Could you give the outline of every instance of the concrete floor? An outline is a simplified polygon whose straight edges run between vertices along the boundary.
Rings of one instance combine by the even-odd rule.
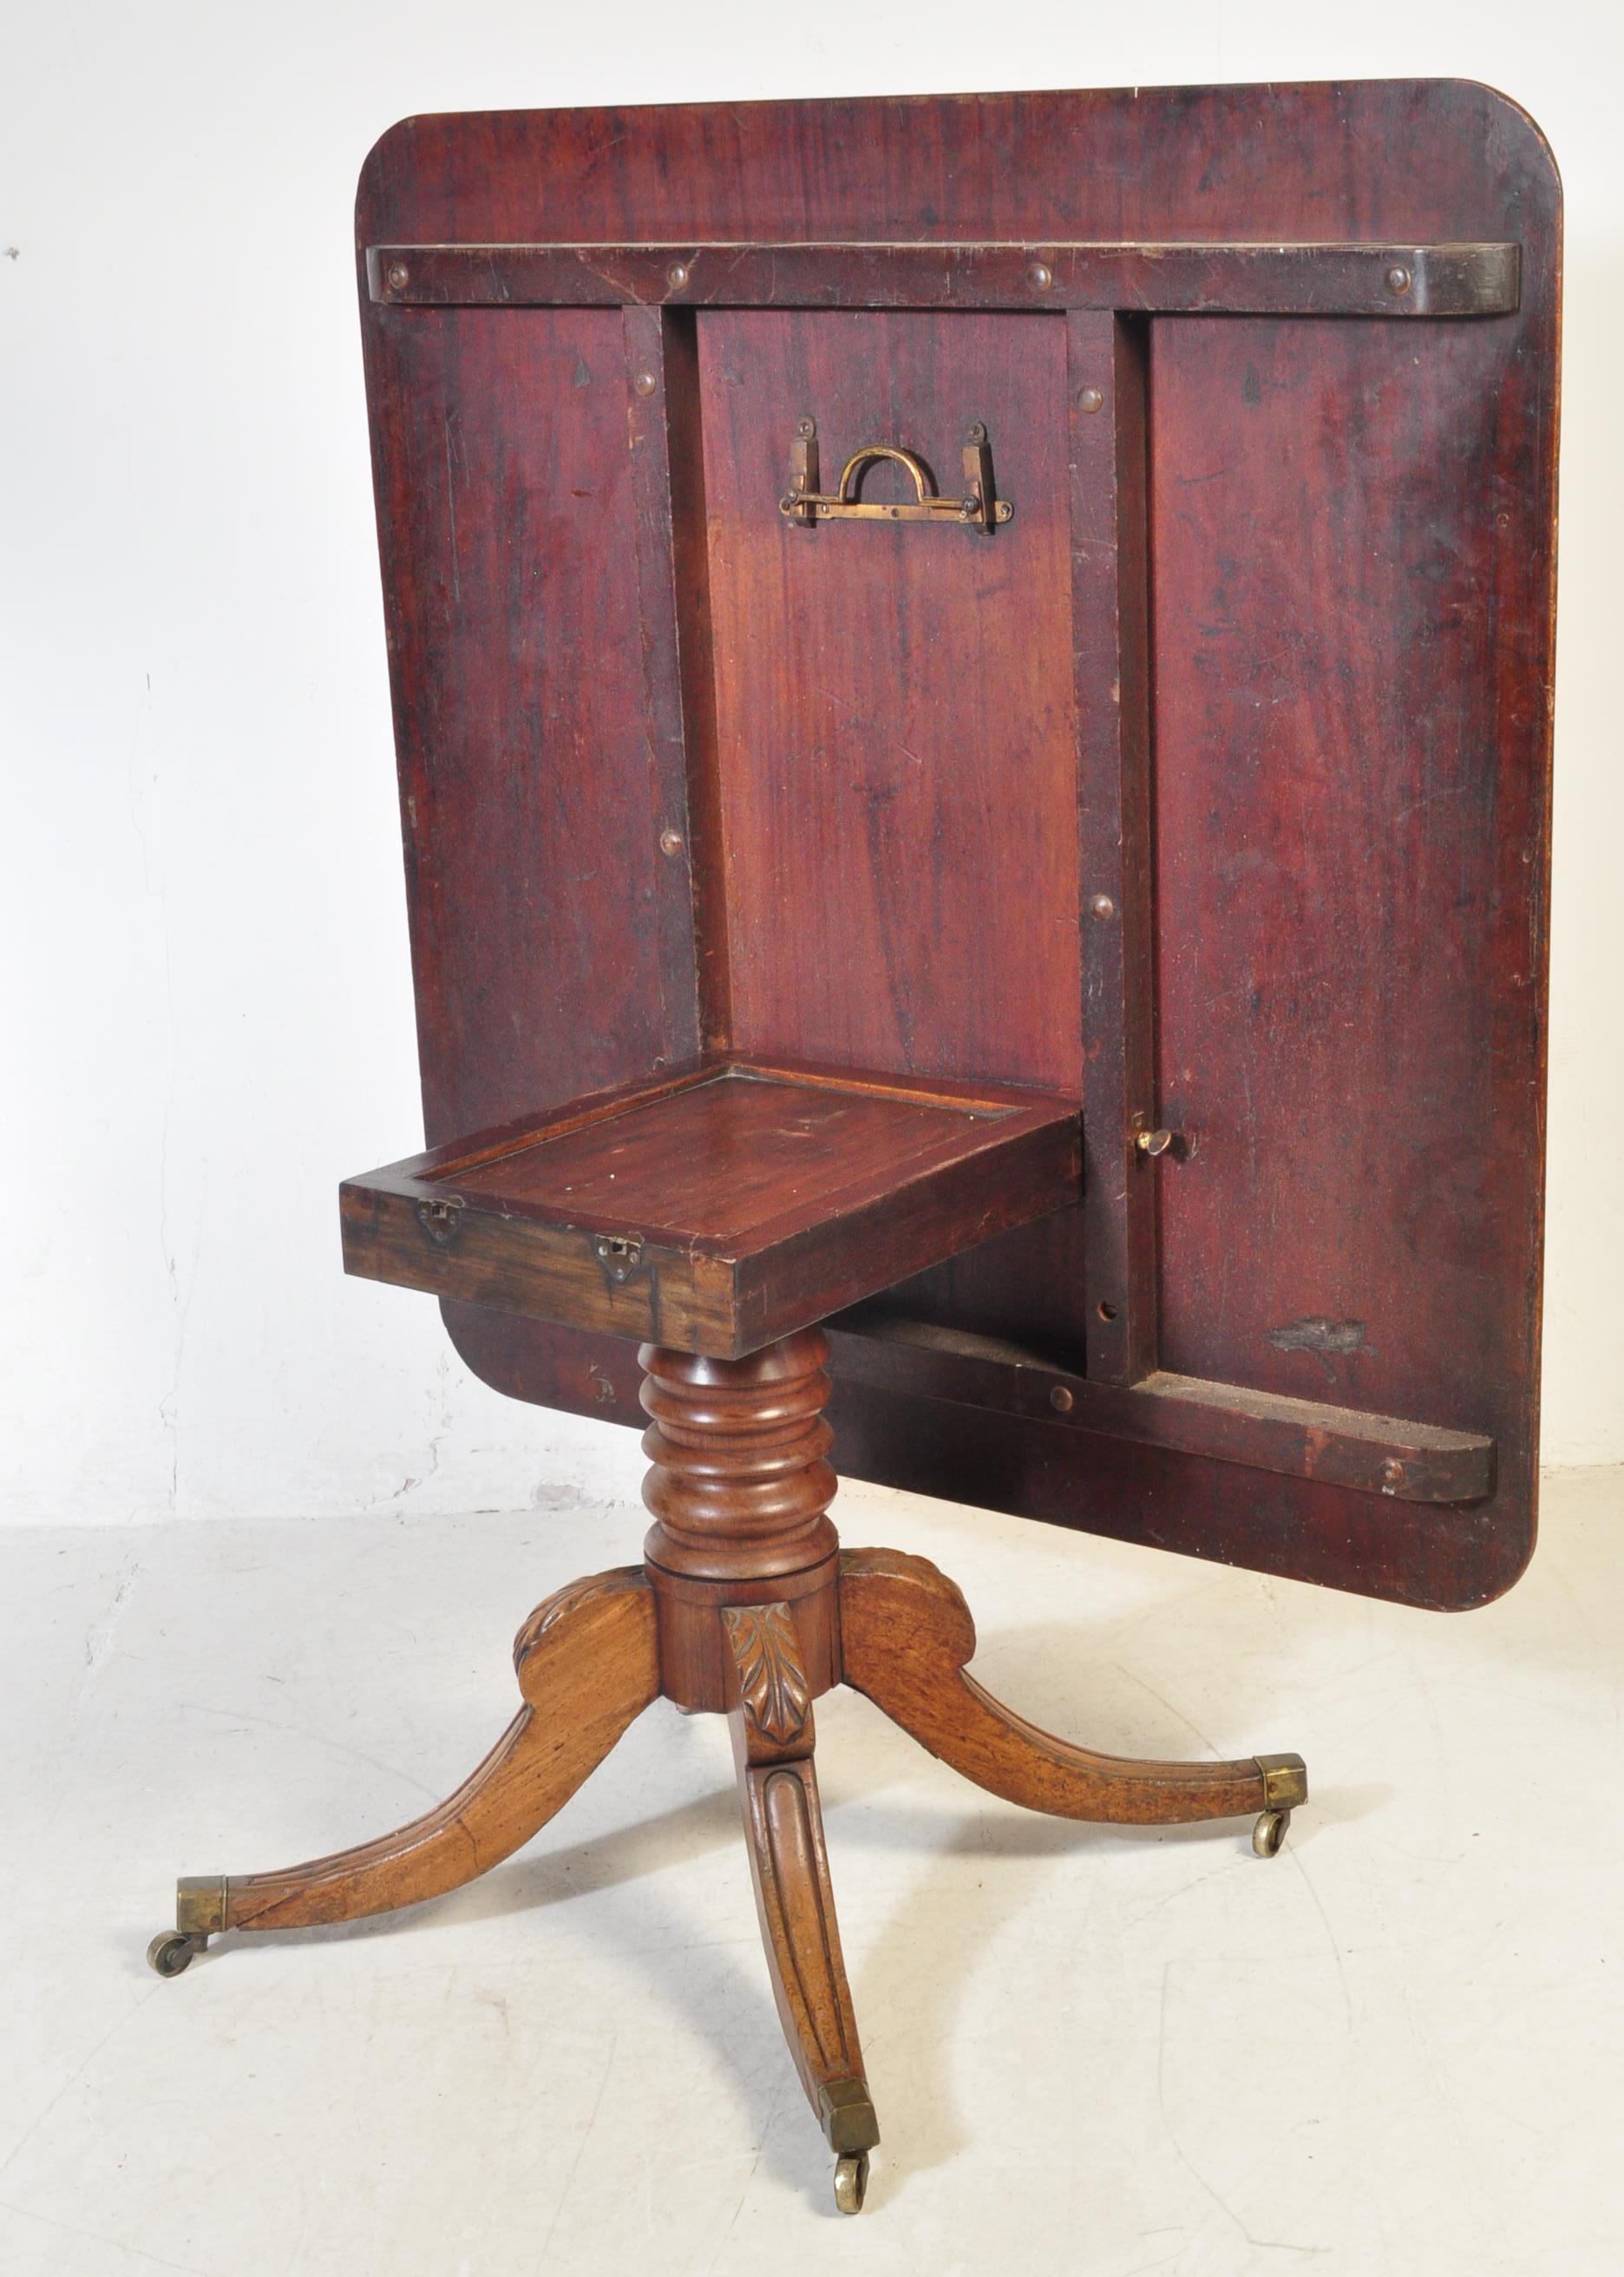
[[[844,1534],[927,1553],[960,1580],[980,1618],[983,1679],[1055,1731],[1123,1752],[1174,1755],[1300,1748],[1316,1786],[1278,1862],[1256,1861],[1243,1824],[1140,1834],[1041,1821],[975,1793],[849,1694],[819,1703],[820,1771],[846,1953],[884,2139],[861,2219],[833,2213],[828,2159],[784,2052],[761,1958],[723,1724],[656,1707],[531,1848],[470,1890],[369,1928],[223,1943],[169,1984],[143,1966],[175,1872],[273,1867],[383,1831],[459,1781],[514,1705],[507,1641],[529,1603],[570,1576],[633,1557],[641,1530],[628,1487],[520,1516],[0,1533],[0,1669],[6,1759],[0,2030],[0,2266],[9,2277],[529,2277],[543,2271],[698,2277],[761,2270],[1208,2277],[1309,2267],[1329,2277],[1610,2277],[1624,2265],[1624,1958],[1619,1920],[1623,1472],[1556,1474],[1531,1574],[1503,1603],[1475,1616],[1429,1617],[859,1488],[841,1495]]]

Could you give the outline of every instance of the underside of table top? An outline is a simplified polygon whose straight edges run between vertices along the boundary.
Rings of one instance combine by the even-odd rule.
[[[871,1291],[831,1323],[841,1462],[861,1476],[1433,1607],[1479,1604],[1513,1581],[1532,1550],[1536,1489],[1560,192],[1544,139],[1514,103],[1467,81],[1393,81],[420,117],[384,136],[361,179],[356,248],[377,486],[428,1138],[432,1147],[716,1055],[869,1068],[899,1082],[1025,1086],[1081,1112],[1081,1198]],[[447,1326],[469,1366],[513,1396],[637,1422],[636,1363],[617,1336],[446,1293]],[[867,520],[796,506],[881,445],[853,484]]]

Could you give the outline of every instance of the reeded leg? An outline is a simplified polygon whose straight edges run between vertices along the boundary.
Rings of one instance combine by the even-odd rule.
[[[813,1758],[814,1730],[810,1690],[790,1608],[782,1603],[728,1609],[722,1617],[737,1672],[740,1705],[730,1716],[758,1910],[778,2013],[807,2095],[837,2157],[834,2195],[842,2212],[859,2212],[866,2189],[869,2152],[879,2139],[877,2116],[869,2096],[839,1937]]]
[[[212,1934],[229,1929],[292,1928],[354,1920],[444,1893],[476,1877],[518,1849],[571,1797],[660,1688],[654,1599],[641,1568],[626,1568],[579,1581],[550,1597],[527,1620],[515,1642],[514,1659],[525,1704],[491,1753],[457,1792],[417,1820],[371,1843],[280,1871],[231,1877],[189,1877],[178,1883],[176,1932],[155,1940],[148,1956],[160,1975],[177,1975]]]
[[[1090,1752],[1044,1733],[997,1702],[965,1671],[976,1643],[972,1618],[958,1588],[926,1560],[892,1551],[861,1550],[841,1554],[839,1598],[844,1680],[865,1694],[930,1751],[990,1793],[1047,1814],[1095,1822],[1157,1824],[1260,1812],[1253,1845],[1262,1856],[1277,1852],[1293,1807],[1307,1800],[1306,1770],[1299,1755],[1281,1755],[1227,1763],[1183,1763],[1122,1759]]]

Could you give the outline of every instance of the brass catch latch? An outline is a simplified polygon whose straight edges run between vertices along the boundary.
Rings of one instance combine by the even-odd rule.
[[[437,1245],[447,1246],[455,1239],[465,1205],[461,1196],[452,1196],[443,1199],[427,1199],[418,1201],[416,1214],[420,1225],[429,1238]]]
[[[643,1246],[641,1235],[632,1234],[624,1236],[597,1235],[593,1241],[594,1253],[603,1268],[606,1281],[617,1285],[624,1284],[636,1274],[641,1263]]]
[[[816,423],[810,416],[799,419],[792,455],[790,491],[779,500],[779,510],[793,525],[811,529],[820,521],[842,518],[890,521],[949,521],[987,534],[1013,517],[1013,504],[997,497],[986,426],[978,420],[970,426],[961,452],[965,496],[938,497],[929,468],[914,453],[893,445],[869,445],[856,451],[846,463],[834,494],[821,492]],[[887,461],[901,465],[913,480],[914,500],[900,504],[865,502],[860,495],[864,471],[872,464]]]

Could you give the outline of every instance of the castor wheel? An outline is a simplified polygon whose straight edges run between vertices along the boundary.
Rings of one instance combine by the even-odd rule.
[[[867,2151],[840,2155],[837,2159],[834,2174],[834,2192],[837,2206],[842,2214],[854,2215],[862,2208],[869,2178],[869,2159]]]
[[[162,1977],[171,1978],[183,1973],[195,1955],[205,1948],[208,1936],[178,1931],[162,1932],[151,1941],[147,1951],[148,1964]]]
[[[1263,1859],[1273,1858],[1281,1848],[1292,1815],[1289,1810],[1266,1810],[1256,1819],[1252,1834],[1252,1847],[1256,1855]]]

